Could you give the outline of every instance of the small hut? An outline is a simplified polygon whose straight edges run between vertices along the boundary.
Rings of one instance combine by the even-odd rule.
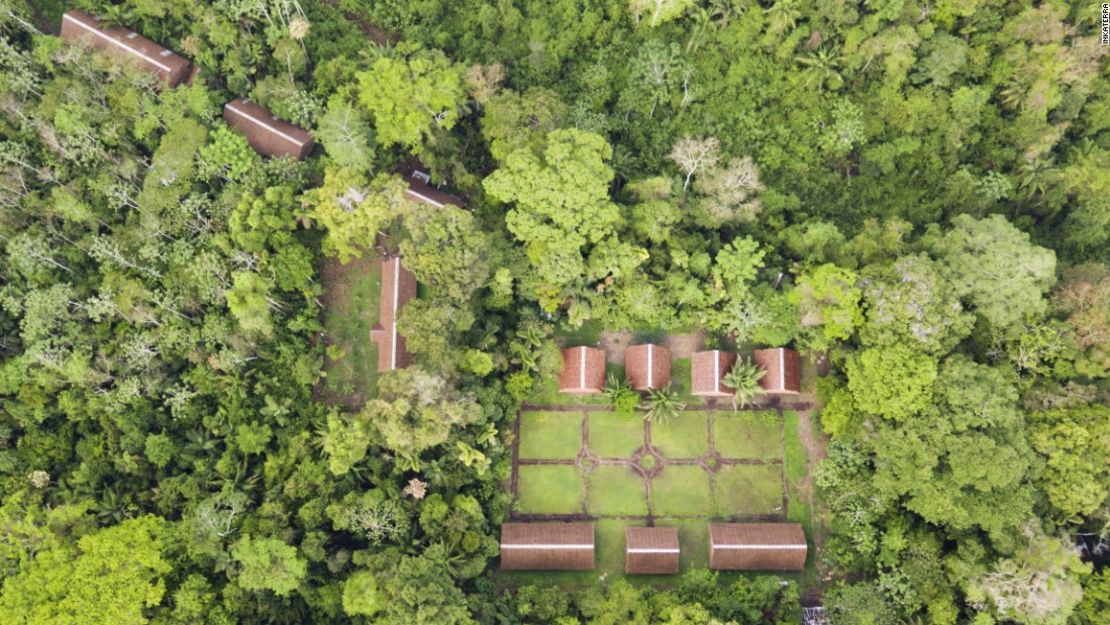
[[[797,351],[785,348],[756,349],[753,353],[753,363],[765,370],[765,376],[760,380],[760,384],[766,393],[787,394],[796,394],[801,392],[801,360]]]
[[[189,73],[191,63],[184,58],[133,31],[121,26],[105,26],[100,23],[100,19],[80,10],[73,10],[63,14],[60,31],[61,38],[66,41],[88,46],[120,59],[134,63],[139,67],[157,75],[166,86],[174,87]]]
[[[563,349],[563,367],[560,377],[559,388],[561,392],[571,394],[597,394],[603,390],[605,382],[605,353],[601,349],[585,346]]]
[[[244,97],[235,99],[225,104],[223,116],[225,123],[241,132],[246,138],[251,147],[261,154],[268,157],[290,156],[298,160],[305,158],[312,150],[314,143],[312,136],[304,129],[276,118],[265,108]]]
[[[802,526],[794,523],[773,523],[727,524],[711,523],[709,529],[710,569],[718,570],[769,571],[800,571],[804,569],[808,547]]]
[[[679,569],[680,548],[677,527],[626,527],[626,552],[625,569],[627,574],[677,574]]]
[[[651,344],[629,346],[625,352],[625,360],[626,376],[634,389],[642,391],[664,387],[670,383],[671,373],[670,350],[662,346]]]
[[[718,350],[694,352],[691,363],[691,395],[713,398],[732,396],[733,390],[723,384],[723,377],[728,374],[735,363],[736,358],[734,354]]]
[[[420,178],[414,175],[408,178],[408,187],[405,191],[406,197],[412,201],[426,204],[436,208],[441,208],[447,205],[464,206],[463,202],[458,198],[435,188]]]
[[[379,303],[379,321],[371,331],[370,340],[378,345],[378,372],[385,372],[407,367],[411,361],[411,356],[405,348],[405,339],[397,332],[397,321],[404,306],[417,296],[417,284],[414,275],[403,267],[400,258],[395,256],[383,262],[381,266],[381,293]]]
[[[500,557],[502,570],[593,570],[595,566],[595,533],[593,523],[504,523],[501,528]]]

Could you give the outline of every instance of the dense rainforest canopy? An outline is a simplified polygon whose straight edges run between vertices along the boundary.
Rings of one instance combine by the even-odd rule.
[[[1021,0],[337,0],[0,0],[0,624],[169,625],[253,623],[749,625],[798,622],[798,582],[767,576],[723,580],[697,569],[665,589],[604,578],[586,587],[506,584],[495,575],[498,528],[508,513],[513,418],[522,401],[561,366],[551,338],[558,328],[707,332],[709,343],[790,345],[829,364],[817,394],[827,446],[815,482],[827,531],[815,592],[835,624],[1097,625],[1110,618],[1110,257],[1110,86],[1097,2]],[[323,401],[316,390],[337,354],[325,337],[321,264],[401,253],[423,289],[399,320],[414,366],[380,376],[374,396],[355,404]],[[202,70],[192,85],[163,90],[149,74],[58,39],[60,15],[75,7],[127,26],[187,57]],[[314,134],[319,147],[304,161],[262,158],[219,118],[224,101],[245,95]],[[467,202],[430,212],[404,199],[401,175],[423,168]]]

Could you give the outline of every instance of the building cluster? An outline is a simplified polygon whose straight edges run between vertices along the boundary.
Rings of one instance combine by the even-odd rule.
[[[793,523],[710,523],[708,537],[709,569],[724,571],[800,571],[804,569],[808,548],[802,525]],[[595,525],[591,523],[503,523],[500,544],[501,570],[577,571],[595,569]],[[625,571],[629,574],[678,574],[681,552],[677,527],[625,527]]]
[[[161,88],[172,88],[182,84],[191,84],[201,70],[183,57],[124,27],[104,25],[99,18],[79,10],[64,13],[60,33],[62,40],[96,50],[156,74]],[[314,148],[314,137],[306,130],[274,116],[269,110],[245,97],[240,97],[224,104],[223,117],[226,124],[243,135],[251,147],[263,157],[288,157],[303,161]],[[411,360],[403,337],[397,332],[397,322],[403,307],[417,295],[415,276],[403,267],[400,257],[394,256],[383,262],[379,323],[372,329],[370,340],[378,345],[378,371],[383,372],[407,367]],[[406,196],[409,200],[438,208],[448,205],[464,206],[459,198],[432,187],[428,175],[415,171],[407,180]]]
[[[604,390],[606,356],[602,349],[585,346],[563,349],[563,367],[559,382],[559,390],[564,393],[583,395],[600,393]],[[671,382],[671,354],[669,348],[653,344],[629,346],[625,352],[625,374],[633,389],[645,391],[666,387]],[[801,360],[797,351],[787,348],[754,349],[752,362],[765,371],[759,383],[766,394],[797,394],[801,392]],[[691,359],[690,395],[711,398],[731,396],[735,392],[724,383],[724,379],[736,362],[736,354],[720,350],[694,352]]]

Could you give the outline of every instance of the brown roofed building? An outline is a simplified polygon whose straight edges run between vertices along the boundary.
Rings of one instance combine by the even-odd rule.
[[[560,377],[559,388],[560,392],[572,394],[596,394],[602,392],[605,382],[605,354],[603,350],[591,347],[583,346],[563,349],[563,367]]]
[[[378,369],[380,373],[407,367],[411,361],[411,356],[405,348],[405,339],[397,332],[397,321],[404,306],[417,296],[417,284],[414,275],[404,268],[399,257],[392,257],[381,264],[381,288],[379,321],[371,331],[371,341],[378,345]]]
[[[735,354],[718,350],[694,352],[691,362],[691,394],[696,396],[711,397],[726,397],[732,395],[733,390],[723,384],[723,377],[730,372],[736,360]]]
[[[680,548],[677,527],[626,527],[626,552],[625,569],[627,574],[677,574],[679,569]]]
[[[804,569],[808,547],[802,526],[795,523],[775,523],[723,524],[711,523],[709,529],[710,569],[718,570],[771,571],[800,571]]]
[[[502,570],[593,570],[595,566],[595,536],[593,523],[504,523],[501,528],[500,557]]]
[[[664,387],[670,383],[671,373],[671,354],[668,348],[652,344],[629,346],[625,352],[625,360],[626,376],[634,389],[639,390],[649,390]]]
[[[795,394],[801,392],[801,360],[797,351],[785,348],[772,348],[753,351],[753,363],[765,370],[765,375],[759,382],[766,393],[790,393]]]
[[[287,122],[277,119],[265,108],[245,98],[238,98],[225,104],[223,118],[227,124],[243,133],[251,147],[261,154],[269,157],[288,156],[300,160],[309,154],[314,144],[313,138],[306,130]]]
[[[408,187],[405,191],[405,195],[410,200],[427,204],[437,208],[441,208],[446,205],[464,206],[463,202],[458,198],[435,188],[415,176],[411,176],[407,179]]]
[[[69,42],[80,43],[99,50],[109,55],[135,63],[139,67],[158,75],[166,86],[174,87],[188,74],[191,65],[189,61],[173,52],[134,32],[121,26],[106,26],[101,24],[99,19],[83,11],[73,10],[63,14],[60,32],[61,38]]]

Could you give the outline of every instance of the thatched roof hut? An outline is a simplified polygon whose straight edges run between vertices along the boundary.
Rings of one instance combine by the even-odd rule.
[[[691,363],[691,394],[696,396],[711,397],[727,397],[733,395],[733,390],[723,384],[723,377],[730,372],[736,360],[735,354],[718,350],[694,352]]]
[[[312,150],[314,143],[313,137],[304,129],[276,118],[265,108],[244,97],[235,99],[225,104],[223,118],[227,124],[243,133],[251,147],[261,154],[268,157],[289,156],[299,160],[306,157]]]
[[[796,394],[801,392],[801,362],[800,355],[794,350],[786,348],[770,348],[753,351],[753,363],[765,370],[765,376],[760,380],[760,384],[766,393]]]
[[[106,26],[100,23],[100,19],[80,10],[72,10],[63,14],[60,31],[61,38],[66,41],[88,46],[125,61],[129,61],[146,70],[158,75],[166,86],[174,87],[189,73],[191,63],[186,59],[135,32],[121,26]]]
[[[395,256],[381,263],[381,280],[379,321],[371,331],[370,339],[378,345],[378,372],[390,371],[407,367],[411,361],[411,356],[406,349],[404,337],[399,334],[397,328],[397,321],[404,306],[417,296],[417,283],[414,275],[402,266],[400,257]]]
[[[560,376],[559,387],[560,392],[571,394],[597,394],[603,390],[605,382],[605,354],[603,350],[591,347],[583,346],[563,349],[563,368]]]
[[[671,354],[668,348],[652,344],[629,346],[625,352],[625,364],[626,376],[634,389],[639,390],[648,390],[662,388],[670,383],[671,375]]]

